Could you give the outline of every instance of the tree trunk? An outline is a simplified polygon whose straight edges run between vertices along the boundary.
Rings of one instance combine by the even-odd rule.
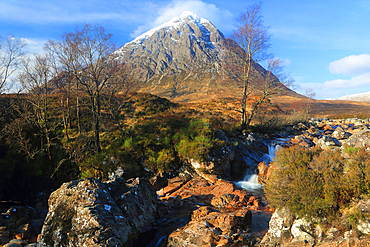
[[[79,109],[80,111],[79,100],[79,96],[78,81],[77,84],[77,97],[76,108],[77,108],[76,110],[77,120],[78,134],[81,135],[80,119],[80,113]]]
[[[249,126],[251,121],[253,117],[255,112],[261,103],[265,100],[266,96],[267,95],[263,95],[257,102],[254,103],[256,104],[254,104],[249,116],[247,121],[246,124],[247,128]]]
[[[100,145],[100,135],[99,137],[100,129],[100,122],[99,118],[100,108],[100,102],[99,93],[97,92],[93,95],[91,95],[92,112],[93,116],[93,126],[94,138],[95,148],[96,152],[100,153],[101,150]]]

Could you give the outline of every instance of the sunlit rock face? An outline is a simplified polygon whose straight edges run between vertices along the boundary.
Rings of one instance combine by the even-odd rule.
[[[78,180],[65,183],[57,190],[50,195],[49,202],[49,211],[43,226],[39,243],[39,246],[121,246],[135,240],[139,232],[144,232],[150,228],[155,219],[157,200],[156,192],[147,180],[138,178],[127,181],[121,178],[104,183],[97,179]]]

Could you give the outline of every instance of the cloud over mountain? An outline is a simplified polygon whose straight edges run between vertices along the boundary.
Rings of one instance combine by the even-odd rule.
[[[200,16],[212,21],[212,23],[221,29],[225,29],[232,30],[232,24],[231,26],[233,16],[230,11],[226,10],[221,10],[214,4],[207,3],[200,0],[188,0],[184,1],[174,0],[172,2],[164,6],[157,9],[157,16],[155,20],[146,24],[140,26],[134,31],[130,35],[131,37],[135,37],[147,31],[152,28],[157,26],[167,21],[173,17],[180,14],[185,11],[191,11],[196,13]]]

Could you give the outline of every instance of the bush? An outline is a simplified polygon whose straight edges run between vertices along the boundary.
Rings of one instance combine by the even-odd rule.
[[[118,165],[123,167],[126,172],[136,174],[143,168],[148,168],[154,172],[175,172],[184,163],[189,159],[194,159],[200,161],[207,160],[209,151],[212,147],[220,144],[215,140],[213,140],[213,130],[211,125],[207,119],[192,119],[176,114],[163,114],[144,119],[122,132],[106,135],[104,135],[101,141],[103,146],[101,154],[90,154],[91,158],[80,161],[80,167],[83,177],[96,177],[96,174],[106,174],[110,171],[115,169]]]
[[[353,154],[352,158],[347,160],[342,157],[340,151],[323,150],[316,148],[308,150],[301,147],[292,147],[288,149],[282,149],[277,152],[275,161],[272,167],[272,174],[266,186],[266,196],[271,205],[276,208],[288,207],[292,213],[300,217],[322,218],[335,219],[338,215],[339,209],[348,206],[352,199],[360,196],[364,194],[369,194],[370,168],[370,157],[368,153],[363,150]]]

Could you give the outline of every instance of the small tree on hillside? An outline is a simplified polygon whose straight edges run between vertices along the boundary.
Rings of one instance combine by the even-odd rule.
[[[310,115],[310,111],[311,111],[312,104],[316,96],[316,94],[313,88],[311,87],[309,88],[307,88],[304,95],[304,96],[308,97],[306,98],[305,107],[305,115],[306,121]]]
[[[241,78],[242,89],[241,112],[241,124],[245,125],[247,121],[246,116],[247,97],[253,92],[255,85],[252,80],[253,73],[258,73],[255,69],[255,63],[256,63],[269,57],[267,50],[270,46],[270,38],[271,36],[268,31],[270,27],[265,27],[263,24],[261,12],[261,3],[250,6],[245,13],[241,14],[239,18],[236,21],[236,27],[237,29],[232,36],[232,39],[242,48],[242,52],[236,52],[232,50],[233,54],[241,61],[241,68],[238,72]]]

